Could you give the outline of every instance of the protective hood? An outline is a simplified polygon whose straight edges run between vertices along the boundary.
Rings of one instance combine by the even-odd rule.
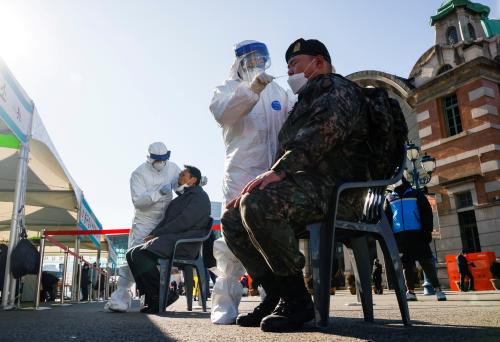
[[[238,56],[238,51],[243,49],[243,51],[246,46],[250,47],[254,45],[263,45],[267,52],[267,48],[264,43],[259,42],[254,40],[244,40],[234,45],[235,54],[237,55],[230,69],[229,76],[228,74],[228,79],[233,80],[241,80],[241,79],[238,74],[238,70],[240,67],[240,63],[245,54]]]

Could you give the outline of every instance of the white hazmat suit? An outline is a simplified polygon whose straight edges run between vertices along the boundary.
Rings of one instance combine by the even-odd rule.
[[[272,166],[277,150],[278,133],[296,101],[296,96],[286,91],[273,81],[268,84],[259,94],[252,90],[252,80],[242,80],[239,75],[246,75],[241,69],[241,60],[236,52],[237,57],[231,69],[228,80],[216,88],[210,105],[210,109],[215,119],[222,128],[226,154],[225,159],[225,171],[223,181],[223,194],[225,204],[239,196],[245,185]],[[214,246],[214,255],[217,261],[218,276],[214,289],[211,318],[213,323],[224,324],[233,324],[238,314],[238,307],[241,296],[241,286],[238,278],[244,274],[244,267],[237,267],[233,262],[239,262],[229,250],[223,239]],[[267,50],[264,44],[253,41],[245,41],[236,45],[235,52],[241,47],[261,44]],[[240,297],[233,295],[239,291],[235,287],[239,288]],[[224,265],[232,267],[220,267]]]
[[[144,239],[156,226],[163,218],[166,209],[172,199],[172,190],[167,191],[164,189],[174,189],[178,186],[177,182],[181,170],[175,163],[168,161],[170,153],[163,143],[158,142],[150,145],[148,160],[142,164],[132,173],[130,181],[130,186],[132,201],[135,208],[135,214],[128,242],[128,248],[144,243]],[[110,301],[106,303],[105,308],[114,311],[124,312],[128,310],[130,306],[131,297],[130,290],[134,283],[134,279],[127,264],[123,264],[119,269],[118,289],[112,293]],[[156,162],[161,165],[155,165]]]

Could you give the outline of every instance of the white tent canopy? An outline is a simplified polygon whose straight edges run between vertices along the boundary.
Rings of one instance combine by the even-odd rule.
[[[36,109],[34,113],[32,136],[30,143],[30,149],[25,204],[25,225],[29,230],[52,229],[76,229],[77,221],[77,211],[82,195],[81,191],[69,174],[57,152]],[[0,230],[9,230],[12,213],[18,164],[19,159],[17,149],[0,147]]]
[[[26,193],[18,202],[24,209],[24,224],[29,231],[54,230],[98,229],[102,226],[85,200],[82,192],[65,167],[49,135],[33,102],[0,57],[0,240],[5,240],[8,235],[4,232],[11,230],[13,213],[16,200],[16,183],[26,183]],[[18,168],[21,161],[25,164],[24,160],[28,160],[26,175],[20,175]],[[87,220],[84,225],[78,221],[79,214],[83,210]],[[61,236],[59,241],[75,241],[74,237],[65,237]],[[29,153],[26,158],[26,146],[26,142],[29,146]],[[21,160],[20,156],[24,153],[25,157]],[[99,242],[91,237],[97,245]]]
[[[7,257],[6,268],[10,268],[10,255],[19,238],[20,226],[26,227],[28,231],[35,232],[43,229],[52,230],[101,229],[103,228],[85,200],[81,191],[66,169],[47,132],[34,104],[2,60],[0,58],[0,240],[9,239],[9,253]],[[2,305],[5,309],[14,305],[16,282],[11,279],[9,273],[6,273],[2,293]],[[100,245],[99,236],[90,236],[83,241],[92,240],[81,247],[92,248]],[[79,249],[75,236],[59,236],[57,240],[67,245],[76,244]],[[77,267],[76,258],[73,267]],[[43,259],[43,248],[40,253]]]

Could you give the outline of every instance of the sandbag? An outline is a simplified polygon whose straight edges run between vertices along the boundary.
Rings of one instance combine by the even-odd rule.
[[[14,278],[18,279],[24,275],[33,274],[38,274],[39,267],[40,263],[40,254],[35,246],[26,238],[22,237],[14,248],[12,252],[11,259],[11,271]]]

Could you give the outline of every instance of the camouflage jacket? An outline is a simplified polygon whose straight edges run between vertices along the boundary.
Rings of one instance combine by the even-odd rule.
[[[370,139],[369,128],[369,113],[370,109],[361,88],[354,83],[337,74],[324,74],[310,81],[299,95],[299,99],[279,133],[279,143],[277,157],[272,169],[277,172],[284,171],[288,177],[292,177],[299,187],[312,196],[322,211],[326,213],[328,202],[335,185],[340,182],[353,181],[362,181],[371,179],[369,169],[369,143]]]

